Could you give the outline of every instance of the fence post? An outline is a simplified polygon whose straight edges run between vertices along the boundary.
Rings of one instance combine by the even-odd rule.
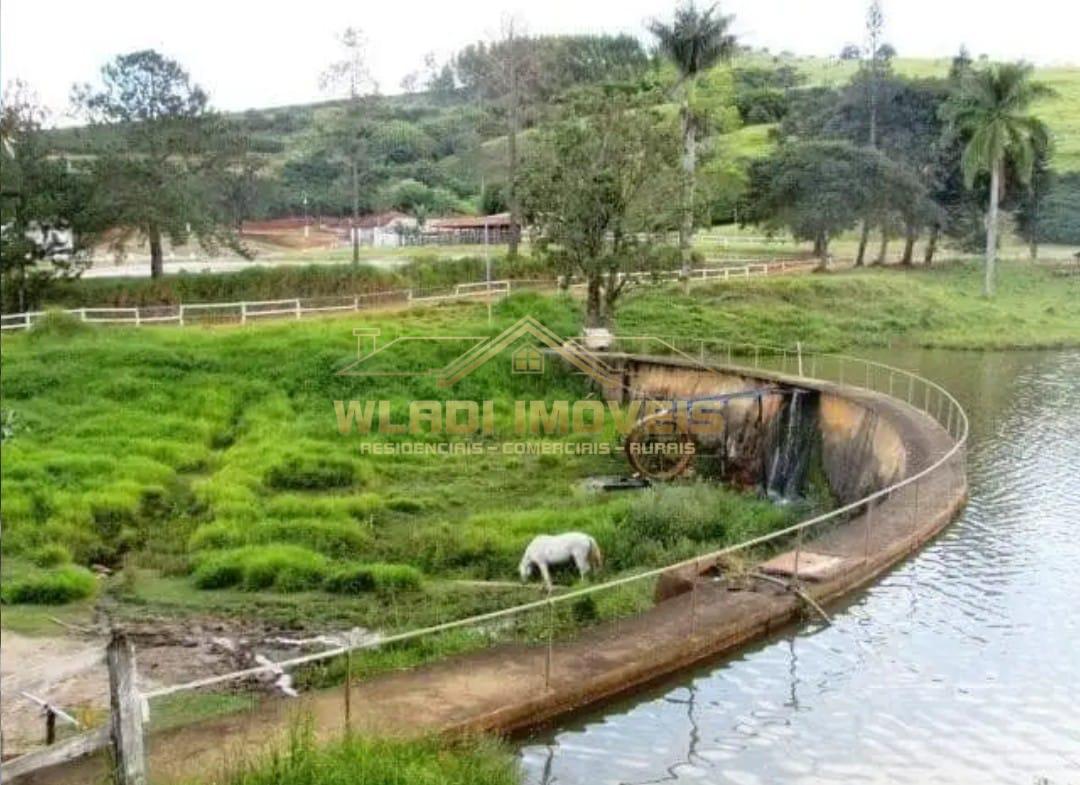
[[[79,309],[80,311],[80,315],[81,321],[85,322],[87,319],[86,313],[86,309],[87,308],[83,307]]]
[[[178,317],[180,326],[184,326],[185,322],[184,321],[184,305],[181,303],[179,306]]]
[[[139,306],[135,306],[135,322],[136,326],[141,326],[141,318]]]
[[[301,317],[301,307],[300,300],[296,298],[294,306],[296,318],[299,320]]]
[[[803,366],[803,362],[801,345],[801,341],[797,341],[796,344],[797,358],[798,374],[800,377],[804,377]]]
[[[50,746],[55,743],[56,729],[56,714],[51,706],[46,706],[45,710],[46,722],[46,744]]]
[[[115,629],[107,648],[106,657],[109,675],[111,714],[111,734],[116,766],[115,775],[116,785],[147,785],[147,775],[142,700],[136,685],[136,668],[134,648],[124,632]]]
[[[353,310],[358,312],[359,308],[359,296],[354,294],[353,301]]]
[[[240,305],[241,305],[241,324],[246,324],[247,318],[247,305],[246,301],[242,301]]]

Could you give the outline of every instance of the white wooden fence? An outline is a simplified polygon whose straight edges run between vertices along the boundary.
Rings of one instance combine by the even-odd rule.
[[[181,326],[220,323],[245,323],[270,318],[302,318],[307,315],[358,311],[388,307],[408,307],[477,298],[508,296],[514,289],[555,288],[559,282],[548,280],[498,280],[461,283],[452,286],[429,289],[400,289],[361,294],[270,300],[127,307],[87,307],[62,310],[86,323],[138,326],[163,325]],[[776,261],[746,263],[693,269],[688,277],[692,281],[736,280],[805,270],[816,265],[816,261],[780,260]],[[40,310],[0,315],[0,331],[15,331],[29,329],[49,312]],[[641,283],[666,283],[680,279],[679,271],[631,273],[619,276],[620,280],[629,278]],[[571,280],[570,288],[585,287],[584,281]]]

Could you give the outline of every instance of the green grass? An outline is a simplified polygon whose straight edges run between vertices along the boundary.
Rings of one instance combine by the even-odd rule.
[[[337,434],[332,399],[387,398],[401,411],[408,400],[443,399],[449,394],[427,377],[349,378],[332,373],[356,356],[352,326],[379,327],[385,340],[397,334],[484,335],[530,313],[562,335],[576,334],[580,326],[580,305],[560,297],[519,295],[496,306],[491,329],[483,306],[453,306],[393,314],[219,328],[95,328],[56,318],[29,334],[3,336],[1,405],[15,413],[15,432],[4,444],[1,469],[4,528],[4,597],[30,577],[45,589],[18,588],[20,598],[76,598],[88,583],[75,566],[100,562],[122,570],[106,584],[121,616],[210,614],[264,619],[285,627],[365,626],[390,632],[434,624],[537,598],[536,588],[476,587],[475,581],[513,581],[523,545],[539,532],[578,529],[596,536],[607,557],[607,578],[766,532],[804,511],[777,509],[729,490],[675,485],[641,497],[592,495],[579,487],[583,476],[624,471],[622,456],[479,455],[469,458],[362,455],[358,439]],[[934,346],[972,349],[1080,345],[1080,279],[1021,264],[1005,264],[995,300],[981,298],[979,266],[959,263],[915,270],[882,269],[754,280],[694,287],[688,296],[676,287],[637,290],[623,302],[616,329],[627,334],[657,334],[837,350],[884,346]],[[542,380],[507,374],[495,363],[459,383],[454,398],[576,398],[589,393],[579,377],[558,374]],[[47,631],[46,609],[19,604],[4,608],[5,627]],[[437,366],[460,348],[412,345],[404,364]],[[434,652],[486,643],[466,637],[432,645]],[[432,653],[415,650],[388,656],[387,662],[421,661]],[[497,426],[506,430],[511,412],[497,406]],[[625,607],[635,609],[648,598],[635,597]]]
[[[591,394],[582,377],[553,368],[543,378],[510,375],[501,362],[491,363],[446,391],[430,377],[341,377],[333,373],[356,356],[353,326],[377,327],[383,343],[398,334],[491,335],[528,313],[564,336],[580,332],[580,304],[567,298],[520,295],[497,305],[489,328],[484,307],[465,306],[233,328],[99,328],[55,315],[26,335],[3,337],[2,407],[15,413],[16,430],[3,449],[4,554],[28,560],[107,564],[125,575],[107,583],[120,615],[209,613],[275,620],[285,626],[361,625],[387,631],[415,628],[536,598],[535,588],[478,591],[469,581],[516,581],[518,558],[530,538],[542,532],[578,529],[591,533],[613,557],[608,576],[729,541],[733,534],[716,523],[620,555],[620,528],[634,516],[629,499],[600,496],[579,489],[585,476],[625,471],[622,455],[574,456],[483,454],[466,457],[376,456],[360,453],[361,439],[338,434],[333,400],[388,399],[399,418],[412,400],[494,399],[499,433],[511,432],[512,399],[577,399]],[[743,511],[766,526],[780,525],[791,514],[719,487],[697,491],[710,497],[717,516]],[[406,343],[400,368],[440,368],[470,343]],[[657,491],[673,509],[684,503],[672,488]]]
[[[215,780],[223,785],[365,785],[515,785],[520,782],[520,773],[511,751],[500,742],[489,738],[470,738],[451,742],[434,738],[417,740],[373,739],[350,736],[323,746],[316,746],[309,722],[294,729],[287,742],[262,759],[252,760],[231,768]]]
[[[1052,271],[1017,262],[1001,266],[996,297],[988,301],[980,295],[982,270],[978,263],[955,263],[911,270],[882,269],[752,280],[733,285],[718,284],[694,289],[688,297],[675,288],[666,291],[646,290],[623,305],[618,321],[621,333],[671,335],[791,347],[798,340],[806,347],[829,351],[888,346],[911,346],[965,349],[996,349],[1080,346],[1080,276],[1056,276]]]
[[[6,558],[3,568],[0,586],[0,598],[5,604],[18,605],[62,605],[89,598],[97,592],[97,580],[91,572],[83,567],[69,564],[49,564],[42,566]],[[44,548],[38,548],[30,555],[39,555]]]

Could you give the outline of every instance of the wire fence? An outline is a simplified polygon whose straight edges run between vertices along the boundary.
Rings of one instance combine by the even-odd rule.
[[[551,684],[556,646],[588,629],[598,629],[616,639],[637,614],[653,605],[657,583],[663,575],[691,569],[695,575],[731,556],[753,565],[783,546],[794,548],[793,587],[800,586],[799,564],[808,537],[819,537],[862,514],[866,533],[866,559],[875,526],[882,525],[874,513],[890,498],[903,503],[909,532],[901,534],[916,543],[921,516],[940,508],[943,472],[957,471],[962,478],[969,427],[967,414],[957,400],[939,384],[902,368],[843,354],[807,351],[803,346],[781,347],[706,338],[671,338],[618,336],[610,351],[641,356],[668,357],[691,367],[780,376],[795,384],[834,383],[900,399],[931,418],[949,434],[949,447],[940,454],[922,457],[923,467],[852,502],[772,532],[670,564],[633,573],[493,611],[385,635],[345,636],[325,649],[274,662],[263,659],[255,666],[141,692],[137,699],[148,719],[155,715],[151,707],[181,693],[208,689],[257,677],[275,679],[309,666],[324,667],[345,660],[345,719],[349,719],[354,656],[358,674],[377,671],[362,658],[422,645],[434,652],[472,651],[504,643],[530,643],[530,665],[546,687]],[[65,742],[81,753],[109,743],[109,736],[97,730]],[[36,756],[48,755],[46,750],[3,764],[8,770],[34,771]],[[685,625],[692,636],[697,625],[696,581]],[[487,288],[467,288],[455,294],[460,297],[476,290],[486,294]]]

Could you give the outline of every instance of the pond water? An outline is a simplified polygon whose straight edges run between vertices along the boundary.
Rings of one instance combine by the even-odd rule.
[[[1080,783],[1080,393],[1080,352],[969,353],[909,351],[880,354],[874,358],[916,371],[944,385],[963,403],[972,421],[969,461],[970,503],[960,518],[929,546],[833,611],[832,626],[807,621],[727,658],[523,741],[519,755],[529,784],[576,785],[659,783],[887,782],[892,783]]]

